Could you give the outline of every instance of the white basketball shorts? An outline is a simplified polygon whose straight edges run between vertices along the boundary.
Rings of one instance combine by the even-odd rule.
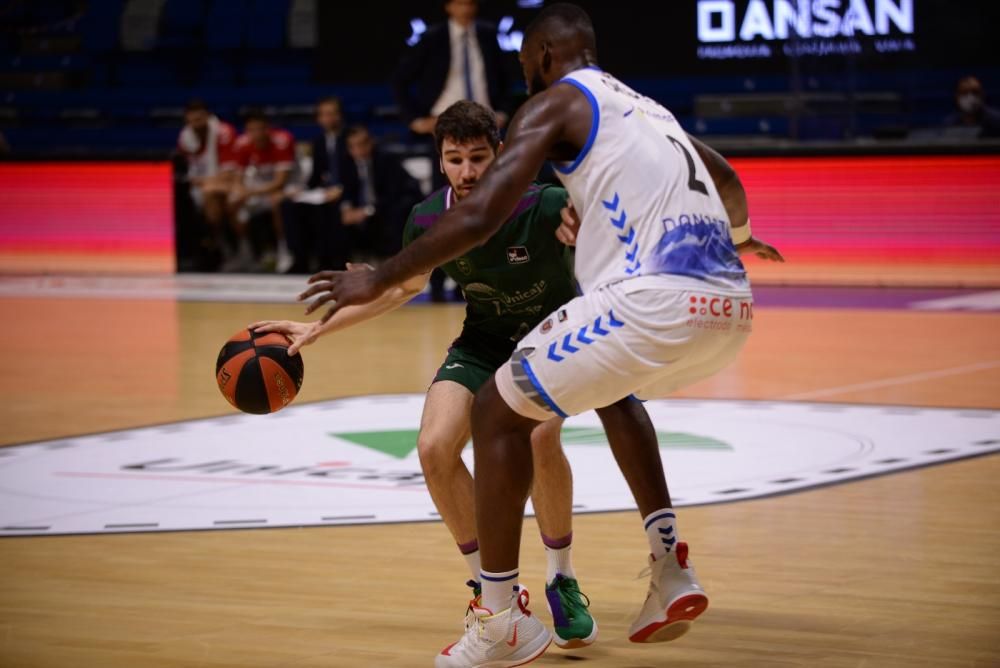
[[[551,314],[520,341],[511,359],[496,371],[496,382],[501,396],[514,411],[526,417],[542,421],[557,415],[565,417],[611,404],[632,394],[641,399],[661,398],[685,386],[715,374],[735,359],[751,331],[753,299],[748,292],[728,293],[709,286],[702,288],[691,280],[681,286],[671,277],[646,276],[611,284],[573,300]]]

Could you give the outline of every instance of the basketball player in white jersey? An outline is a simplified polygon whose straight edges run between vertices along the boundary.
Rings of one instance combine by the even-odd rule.
[[[778,251],[751,236],[743,187],[723,158],[687,136],[669,111],[597,68],[594,29],[587,14],[573,4],[547,6],[525,32],[520,58],[532,96],[511,121],[505,149],[470,195],[447,212],[425,235],[374,271],[316,274],[301,299],[320,294],[308,310],[334,302],[326,317],[345,305],[371,301],[389,286],[428,270],[482,243],[499,228],[545,161],[551,159],[583,221],[577,239],[576,276],[584,294],[563,306],[522,339],[512,357],[477,394],[472,417],[475,454],[477,522],[482,560],[483,603],[468,612],[465,635],[437,655],[437,667],[518,666],[540,657],[550,642],[548,631],[529,613],[527,596],[517,585],[519,542],[525,501],[531,485],[530,430],[542,420],[639,399],[659,397],[716,373],[735,358],[750,332],[753,300],[739,253],[749,253],[780,262]],[[651,553],[651,580],[647,600],[628,633],[634,643],[677,639],[709,604],[690,563],[688,546],[680,539],[651,425],[640,434],[622,424],[629,437],[618,440],[608,431],[614,454],[642,513]]]

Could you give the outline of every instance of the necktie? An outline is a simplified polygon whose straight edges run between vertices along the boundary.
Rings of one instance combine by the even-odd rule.
[[[465,96],[467,100],[475,100],[474,96],[472,82],[471,64],[470,55],[470,44],[471,40],[470,29],[463,31],[462,44],[462,53],[463,71],[465,87]]]
[[[336,136],[329,136],[326,141],[328,158],[328,178],[330,184],[336,184],[340,182],[339,171],[339,164],[336,149]]]
[[[370,167],[370,161],[363,160],[358,163],[360,182],[361,180],[361,193],[362,205],[366,206],[375,204],[375,195],[374,188],[372,183]]]

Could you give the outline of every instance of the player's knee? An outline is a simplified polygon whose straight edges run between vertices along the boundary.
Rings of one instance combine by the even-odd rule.
[[[531,437],[531,444],[536,457],[543,456],[551,456],[557,454],[561,451],[561,444],[560,435],[563,421],[560,419],[553,419],[539,424],[532,430]]]
[[[417,440],[417,449],[420,462],[426,476],[431,477],[443,474],[452,469],[458,464],[464,443],[456,443],[456,438],[443,438],[439,435],[421,432]]]

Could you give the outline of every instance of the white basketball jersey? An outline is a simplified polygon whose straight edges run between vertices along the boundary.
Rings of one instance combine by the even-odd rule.
[[[730,236],[730,226],[725,208],[705,166],[673,115],[658,103],[635,92],[609,74],[595,67],[574,71],[560,81],[578,87],[590,101],[593,117],[589,139],[574,162],[553,165],[583,221],[577,239],[575,265],[576,277],[584,293],[605,285],[638,276],[663,275],[677,278],[678,288],[709,284],[733,292],[749,292],[749,283]]]

